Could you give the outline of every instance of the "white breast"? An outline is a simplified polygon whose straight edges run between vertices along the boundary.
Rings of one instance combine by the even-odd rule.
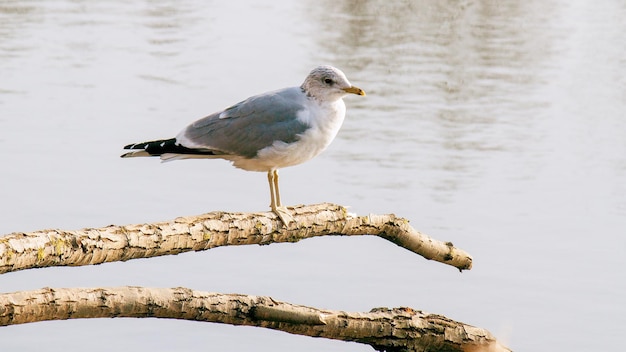
[[[277,141],[270,146],[264,148],[258,152],[257,156],[251,159],[238,158],[233,160],[233,166],[250,171],[267,171],[282,168],[299,164],[309,160],[316,156],[328,147],[338,132],[344,120],[346,107],[342,99],[329,103],[320,104],[317,100],[311,99],[308,107],[299,113],[298,119],[311,127],[299,135],[299,140],[292,143]]]

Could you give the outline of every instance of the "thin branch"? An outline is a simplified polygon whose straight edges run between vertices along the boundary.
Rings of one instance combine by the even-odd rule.
[[[450,265],[462,270],[471,269],[472,257],[463,250],[455,248],[452,243],[435,240],[411,227],[406,219],[399,218],[392,214],[382,215],[356,216],[349,214],[346,208],[332,204],[319,204],[292,208],[296,223],[286,229],[274,213],[239,213],[213,212],[197,216],[180,217],[170,221],[154,223],[119,226],[113,225],[101,228],[89,228],[71,231],[57,230],[44,230],[27,233],[13,233],[0,238],[0,274],[24,269],[57,266],[78,266],[166,255],[172,255],[184,252],[205,250],[220,246],[257,244],[262,245],[281,242],[294,242],[311,237],[329,235],[342,235],[347,236],[370,235],[379,236],[426,258]]]
[[[294,334],[356,342],[370,345],[380,351],[474,351],[505,352],[511,350],[499,344],[487,330],[464,324],[439,315],[431,314],[407,308],[377,308],[365,313],[355,313],[317,309],[274,300],[270,297],[235,294],[224,294],[196,291],[184,288],[161,288],[119,287],[115,288],[90,288],[56,289],[47,288],[39,290],[0,294],[0,326],[28,323],[49,320],[59,320],[84,318],[143,317],[180,319],[262,327],[279,330]]]

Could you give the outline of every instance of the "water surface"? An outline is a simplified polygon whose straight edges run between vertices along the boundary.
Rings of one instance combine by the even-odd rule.
[[[516,351],[568,351],[619,350],[626,321],[626,283],[623,276],[626,220],[626,61],[626,7],[620,1],[595,2],[405,1],[213,2],[185,1],[103,2],[59,1],[0,1],[0,234],[49,228],[70,229],[163,220],[215,210],[264,211],[269,201],[265,175],[236,170],[223,161],[189,161],[163,164],[151,159],[120,160],[121,145],[174,135],[189,122],[253,94],[300,83],[313,66],[327,63],[338,66],[368,97],[347,97],[348,117],[332,147],[314,161],[281,171],[281,188],[286,204],[332,202],[350,206],[355,213],[395,213],[409,219],[414,227],[438,239],[449,240],[474,255],[475,268],[465,273],[425,260],[377,238],[320,238],[294,244],[216,249],[206,252],[80,268],[51,268],[0,275],[1,292],[53,287],[141,285],[266,295],[295,303],[339,310],[366,311],[379,306],[411,306],[488,329]],[[225,351],[321,351],[370,351],[368,346],[288,335],[260,329],[178,321],[117,319],[37,323],[0,329],[3,348],[34,352],[33,336],[51,351],[79,350],[88,345],[92,351],[124,350],[195,351],[208,348]],[[103,333],[114,337],[101,344]]]

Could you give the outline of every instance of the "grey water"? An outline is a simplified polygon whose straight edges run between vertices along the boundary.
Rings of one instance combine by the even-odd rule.
[[[367,311],[375,307],[405,306],[447,316],[486,329],[515,351],[583,351],[622,350],[626,318],[626,45],[626,6],[623,1],[312,1],[119,1],[97,2],[74,0],[32,1],[0,0],[0,235],[51,228],[71,229],[159,221],[211,211],[266,211],[270,200],[265,174],[235,170],[227,162],[191,160],[160,164],[157,159],[119,159],[124,144],[173,136],[188,123],[256,93],[300,84],[310,69],[322,63],[336,66],[369,95],[346,97],[347,115],[343,128],[329,149],[309,163],[281,170],[281,190],[284,204],[339,203],[362,215],[392,213],[409,219],[416,229],[468,251],[474,258],[474,269],[464,272],[430,261],[378,238],[317,238],[293,244],[222,248],[173,256],[88,267],[38,269],[0,275],[0,293],[51,287],[91,287],[133,285],[190,288],[207,291],[264,295],[293,303],[345,311]],[[371,351],[369,346],[292,335],[264,329],[157,319],[100,319],[37,323],[0,328],[1,351],[76,351],[83,350],[184,351]]]

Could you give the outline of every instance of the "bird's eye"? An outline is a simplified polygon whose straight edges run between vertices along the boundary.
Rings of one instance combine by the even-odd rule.
[[[325,84],[329,85],[334,83],[334,81],[333,80],[329,78],[325,78],[324,81]]]

